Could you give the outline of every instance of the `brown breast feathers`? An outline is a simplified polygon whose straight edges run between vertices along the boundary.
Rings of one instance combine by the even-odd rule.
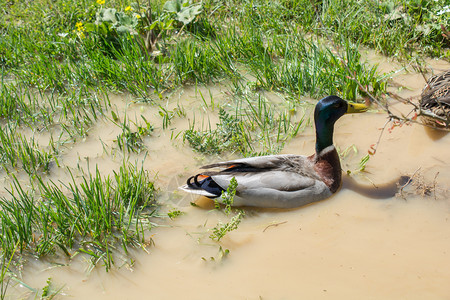
[[[342,178],[342,171],[339,156],[335,148],[331,150],[320,154],[320,156],[314,155],[315,164],[314,162],[314,168],[317,173],[321,178],[325,184],[329,187],[332,193],[336,192],[339,188],[341,184]]]

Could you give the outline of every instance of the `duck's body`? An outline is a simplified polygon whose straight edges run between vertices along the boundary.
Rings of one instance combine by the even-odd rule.
[[[235,177],[238,183],[233,204],[237,206],[248,206],[288,208],[300,206],[327,198],[339,188],[341,180],[341,170],[338,155],[335,148],[331,146],[325,150],[318,162],[315,154],[311,157],[295,155],[276,155],[246,158],[204,166],[202,169],[223,168],[219,171],[207,171],[192,177],[182,189],[191,192],[214,198],[221,195],[222,190],[226,189],[231,179]],[[214,189],[214,183],[220,187]]]
[[[431,77],[428,81],[422,92],[420,105],[421,109],[429,112],[442,119],[441,120],[428,116],[423,116],[422,120],[426,124],[443,129],[450,130],[450,69],[444,72]]]
[[[202,167],[206,171],[189,178],[186,185],[179,188],[188,192],[199,194],[212,198],[216,198],[220,202],[221,193],[226,190],[233,176],[238,184],[233,205],[238,206],[248,206],[282,208],[290,208],[297,207],[328,198],[340,188],[342,172],[338,154],[332,143],[333,130],[335,121],[348,112],[358,112],[367,110],[363,105],[349,104],[337,96],[329,96],[318,102],[315,111],[316,137],[316,153],[310,156],[289,155],[273,155],[247,158],[213,164]],[[216,171],[210,169],[219,168],[222,170]]]

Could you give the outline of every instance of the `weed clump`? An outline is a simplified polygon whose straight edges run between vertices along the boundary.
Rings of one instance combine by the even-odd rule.
[[[202,132],[196,130],[192,127],[184,132],[183,140],[188,142],[193,149],[199,152],[207,154],[219,154],[225,151],[242,147],[239,140],[242,138],[241,121],[228,114],[224,109],[220,109],[219,114],[220,123],[218,124],[216,129]]]

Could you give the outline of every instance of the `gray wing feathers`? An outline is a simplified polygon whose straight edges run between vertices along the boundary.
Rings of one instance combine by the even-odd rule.
[[[252,173],[215,175],[211,176],[216,183],[226,190],[232,178],[235,177],[238,183],[237,191],[241,192],[248,189],[257,189],[265,187],[276,190],[285,191],[292,191],[307,188],[315,184],[315,180],[309,177],[303,176],[302,175],[290,172],[276,171],[271,171],[254,174]]]
[[[332,194],[327,186],[322,182],[309,177],[294,173],[279,171],[272,171],[259,174],[246,174],[234,176],[238,182],[237,193],[233,205],[240,206],[276,207],[279,208],[290,208],[300,206],[327,198]],[[223,188],[226,189],[233,175],[214,175],[213,180]]]
[[[283,208],[291,208],[298,207],[318,201],[325,199],[331,196],[332,194],[327,186],[323,182],[315,181],[314,185],[304,189],[295,191],[280,191],[268,188],[252,189],[246,190],[244,191],[234,198],[234,205],[239,206],[255,206],[260,207]]]
[[[294,155],[288,155],[274,155],[255,157],[245,158],[229,161],[212,164],[201,167],[203,169],[213,168],[218,167],[227,167],[236,164],[245,164],[257,168],[275,168],[279,166],[280,162],[284,162],[288,159],[292,159],[294,157],[306,159],[306,157]]]

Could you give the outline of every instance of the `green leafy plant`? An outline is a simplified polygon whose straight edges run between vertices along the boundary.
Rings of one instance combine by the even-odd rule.
[[[172,210],[167,213],[167,214],[169,218],[173,220],[174,219],[182,215],[183,213],[182,211],[178,210]]]
[[[196,16],[198,16],[202,11],[202,2],[194,3],[190,0],[168,0],[164,5],[164,10],[174,15],[174,19],[183,23],[183,27],[184,26],[192,22]]]
[[[239,210],[237,214],[233,217],[232,217],[230,221],[224,224],[220,222],[213,228],[210,237],[212,240],[219,241],[228,233],[238,228],[238,226],[245,215],[245,213],[243,210]]]
[[[239,209],[234,217],[232,217],[230,221],[224,224],[220,222],[213,228],[210,237],[212,240],[219,241],[228,233],[238,228],[239,223],[240,224],[241,220],[245,215],[244,211]],[[222,191],[222,196],[221,194],[222,201],[225,206],[224,211],[227,217],[232,211],[232,207],[236,193],[238,185],[237,181],[234,176],[230,181],[230,183],[226,191]],[[220,204],[216,201],[215,203],[216,209],[220,209]]]
[[[208,154],[217,154],[233,148],[238,145],[239,142],[242,137],[242,131],[241,122],[221,108],[219,114],[220,123],[217,125],[217,129],[211,130],[207,130],[202,132],[194,129],[193,124],[192,127],[184,132],[183,139],[184,141],[188,141],[192,148],[193,148],[197,151]]]
[[[234,201],[234,197],[236,193],[236,190],[238,185],[237,181],[235,177],[233,177],[230,181],[230,183],[226,191],[222,191],[221,197],[222,201],[222,202],[225,206],[224,211],[227,216],[231,213],[232,206]],[[221,207],[220,206],[217,200],[215,200],[215,205],[217,209]]]
[[[115,47],[107,52],[120,51],[120,44],[123,43],[121,37],[134,36],[141,47],[145,48],[148,53],[152,53],[156,48],[157,42],[164,36],[171,36],[168,33],[175,30],[174,22],[179,22],[183,24],[177,35],[178,37],[185,26],[193,21],[202,11],[202,2],[197,3],[187,0],[170,0],[165,3],[161,12],[155,12],[150,1],[144,4],[135,2],[128,6],[122,11],[112,8],[100,7],[96,14],[96,19],[94,23],[77,23],[77,31],[83,33],[96,33],[100,38],[100,42],[106,47]]]
[[[46,282],[46,284],[42,289],[41,299],[50,300],[55,298],[59,293],[62,289],[62,286],[60,289],[56,290],[53,288],[52,283],[52,279],[50,278],[48,278]]]
[[[129,13],[117,10],[113,8],[101,8],[96,15],[96,19],[95,24],[99,26],[99,29],[104,30],[105,35],[109,31],[115,30],[119,33],[137,34],[136,29],[139,23],[140,15],[135,13]],[[86,26],[87,30],[91,31],[95,28],[90,24]]]

